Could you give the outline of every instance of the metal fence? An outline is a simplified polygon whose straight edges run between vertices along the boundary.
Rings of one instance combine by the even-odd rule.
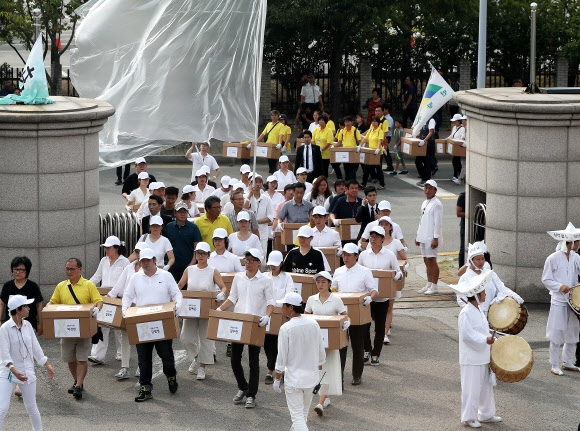
[[[23,68],[4,68],[0,67],[0,81],[12,80],[15,89],[17,88],[18,82],[22,76]],[[80,97],[72,83],[70,77],[70,70],[66,70],[66,75],[63,74],[62,81],[62,96]],[[50,90],[50,80],[48,83]]]
[[[480,203],[475,206],[474,212],[473,221],[471,232],[471,239],[470,243],[481,241],[485,239],[486,219],[486,204]]]
[[[134,249],[140,234],[140,228],[136,214],[125,212],[123,213],[116,213],[114,214],[108,213],[104,215],[100,214],[100,238],[101,244],[104,243],[107,237],[113,235],[118,237],[125,245],[127,253],[130,254]],[[101,250],[101,257],[104,257],[104,246]]]

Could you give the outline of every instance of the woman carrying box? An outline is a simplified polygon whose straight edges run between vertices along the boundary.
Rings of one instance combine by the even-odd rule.
[[[368,142],[368,148],[375,149],[375,155],[381,154],[383,150],[384,135],[384,131],[380,123],[380,118],[377,116],[373,116],[370,128],[362,139],[360,145],[362,148],[366,147]],[[382,191],[385,187],[384,173],[383,173],[381,165],[368,165],[362,164],[363,170],[362,188],[366,187],[369,176],[378,177],[380,185],[378,189]]]

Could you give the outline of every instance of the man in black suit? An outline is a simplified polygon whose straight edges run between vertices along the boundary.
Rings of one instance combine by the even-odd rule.
[[[369,186],[364,189],[365,198],[362,202],[362,204],[358,209],[355,219],[357,222],[361,223],[361,227],[357,239],[358,242],[368,223],[374,221],[379,214],[378,206],[376,202],[377,196],[377,192],[375,186]]]
[[[296,172],[298,168],[302,167],[307,170],[307,182],[313,183],[322,173],[322,157],[320,148],[316,145],[312,144],[312,133],[309,131],[304,131],[303,135],[304,141],[304,145],[300,146],[297,150],[295,165],[294,167]]]

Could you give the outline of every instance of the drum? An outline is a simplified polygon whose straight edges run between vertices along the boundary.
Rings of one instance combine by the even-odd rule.
[[[498,338],[491,346],[491,352],[490,367],[495,373],[497,378],[502,381],[511,383],[520,381],[526,378],[531,371],[534,361],[533,353],[529,344],[522,337],[511,335]]]
[[[569,299],[569,303],[576,315],[580,321],[580,284],[577,285],[570,288]]]
[[[488,313],[488,321],[491,328],[500,332],[513,335],[516,335],[524,329],[528,319],[528,312],[525,306],[518,304],[516,300],[510,297],[506,297],[499,303],[493,303],[490,307]]]

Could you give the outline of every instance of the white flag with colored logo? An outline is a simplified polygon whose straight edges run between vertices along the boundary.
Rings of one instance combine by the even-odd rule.
[[[413,131],[413,137],[417,137],[421,129],[445,103],[451,99],[454,92],[452,89],[435,68],[432,67],[431,75],[429,80],[414,122],[412,127]]]
[[[12,94],[0,99],[0,104],[5,105],[20,103],[25,104],[51,104],[55,102],[48,98],[49,94],[43,58],[43,50],[42,35],[40,35],[36,41],[30,53],[21,77],[19,83],[19,89],[22,91],[20,96]]]

